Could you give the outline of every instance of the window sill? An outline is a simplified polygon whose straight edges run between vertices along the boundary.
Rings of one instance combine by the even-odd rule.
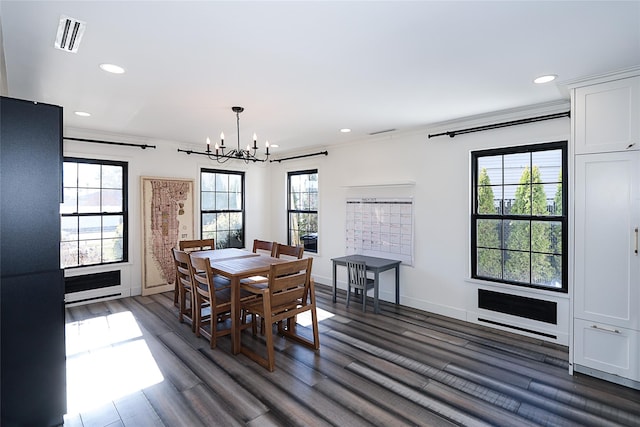
[[[552,297],[557,299],[568,300],[570,299],[569,293],[558,291],[547,290],[522,286],[503,284],[496,282],[487,281],[478,279],[466,278],[465,282],[474,285],[482,286],[482,287],[501,291],[502,292],[519,295],[531,295],[544,296],[548,298]]]

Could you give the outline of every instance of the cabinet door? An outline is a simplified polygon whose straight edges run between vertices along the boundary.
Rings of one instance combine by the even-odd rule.
[[[638,192],[640,159],[640,152],[619,152],[615,153],[576,156],[575,179],[575,264],[574,311],[575,317],[629,329],[640,329],[639,315],[640,307],[640,263],[637,251],[637,229],[640,221]]]
[[[574,108],[573,115],[575,150],[576,154],[632,150],[640,150],[640,77],[633,77],[584,87],[576,88],[574,92]]]

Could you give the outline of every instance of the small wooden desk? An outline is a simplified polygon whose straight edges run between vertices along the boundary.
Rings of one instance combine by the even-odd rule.
[[[395,268],[395,284],[396,288],[395,293],[395,303],[399,305],[399,274],[401,261],[362,255],[351,255],[332,259],[333,263],[333,302],[336,303],[337,285],[336,274],[338,265],[346,266],[347,260],[365,262],[367,271],[374,271],[374,312],[379,314],[379,273]]]
[[[211,259],[212,268],[215,273],[227,278],[231,281],[231,295],[232,351],[234,355],[240,353],[240,316],[241,312],[240,307],[240,280],[254,276],[266,276],[269,272],[271,264],[287,262],[287,260],[275,258],[246,251],[244,251],[246,256],[237,256],[225,259]],[[224,251],[224,249],[211,251],[218,252]]]

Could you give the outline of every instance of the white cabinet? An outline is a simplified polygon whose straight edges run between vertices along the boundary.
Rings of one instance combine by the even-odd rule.
[[[640,224],[639,197],[640,151],[575,156],[575,262],[574,317],[626,328],[640,329],[640,257],[637,253],[637,228]]]
[[[640,150],[640,77],[630,77],[622,79],[586,86],[575,88],[573,94],[573,132],[576,154],[632,150]]]
[[[640,76],[626,77],[605,82],[599,81],[590,85],[583,84],[572,91],[573,173],[573,285],[573,325],[572,358],[574,370],[596,376],[640,389],[640,255],[638,251],[638,228],[640,224]]]

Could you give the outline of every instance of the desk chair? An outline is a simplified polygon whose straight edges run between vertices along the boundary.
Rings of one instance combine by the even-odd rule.
[[[348,283],[346,306],[349,307],[352,286],[355,290],[361,290],[362,294],[362,308],[363,312],[366,312],[366,302],[367,290],[374,288],[374,279],[368,278],[366,271],[366,264],[363,262],[347,261],[348,280],[347,285]]]

